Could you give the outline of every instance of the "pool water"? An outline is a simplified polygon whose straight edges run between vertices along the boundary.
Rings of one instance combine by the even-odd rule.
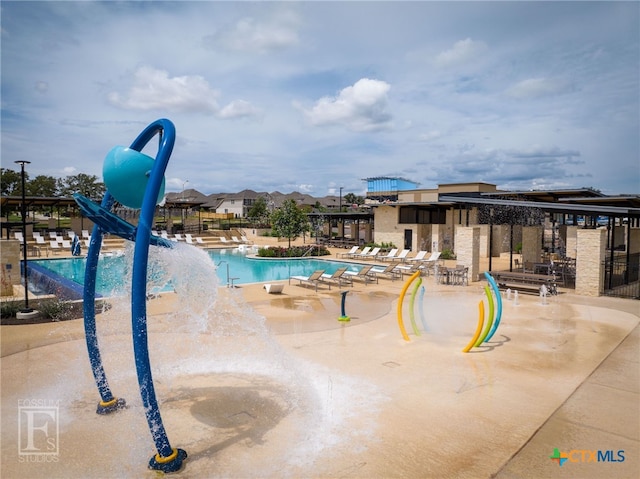
[[[285,280],[292,276],[308,276],[320,268],[330,275],[343,266],[352,271],[358,271],[362,265],[328,260],[320,260],[312,258],[294,259],[266,259],[251,257],[236,249],[209,250],[208,255],[216,265],[216,272],[221,285],[226,285],[232,281],[235,285],[249,283]],[[105,256],[100,258],[98,265],[96,284],[96,294],[100,296],[108,296],[121,294],[130,289],[130,284],[125,284],[122,278],[127,278],[131,269],[131,259],[127,256]],[[36,264],[40,270],[51,272],[54,277],[61,277],[81,288],[84,282],[86,258],[62,258],[58,259],[32,260],[29,264]],[[168,284],[161,288],[160,291],[169,291],[173,288]]]

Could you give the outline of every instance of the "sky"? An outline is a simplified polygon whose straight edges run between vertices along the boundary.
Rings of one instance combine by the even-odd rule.
[[[146,126],[160,117],[170,119],[176,127],[176,142],[165,175],[167,193],[193,188],[205,194],[252,190],[308,193],[314,196],[366,192],[365,178],[383,176],[402,177],[418,183],[420,188],[436,188],[439,184],[482,181],[510,190],[536,190],[593,187],[607,194],[639,194],[640,186],[640,2],[455,2],[362,2],[126,1],[120,2],[2,1],[1,6],[1,167],[19,171],[14,161],[26,159],[28,176],[96,175],[101,182],[104,157],[116,145],[129,146]],[[158,142],[151,142],[143,152],[155,158]]]

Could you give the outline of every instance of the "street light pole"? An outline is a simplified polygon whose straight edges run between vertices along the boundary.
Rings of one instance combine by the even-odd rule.
[[[339,212],[341,212],[342,204],[342,193],[343,187],[339,187]]]
[[[26,222],[26,209],[25,186],[25,164],[30,164],[30,161],[23,160],[15,161],[15,163],[21,165],[21,177],[22,201],[21,208],[22,224],[23,256],[24,285],[25,295],[25,308],[20,312],[27,313],[34,311],[29,308],[28,287],[28,277],[27,254]]]
[[[183,231],[184,233],[185,229],[185,223],[186,219],[185,216],[184,205],[180,205],[181,215],[181,220]],[[184,191],[185,193],[185,186],[189,181],[188,179],[183,182],[182,193],[182,202],[186,201],[185,200]]]

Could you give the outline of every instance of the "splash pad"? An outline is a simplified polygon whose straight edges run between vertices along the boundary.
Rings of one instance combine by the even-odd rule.
[[[638,316],[561,295],[542,305],[537,297],[523,296],[517,306],[512,299],[504,302],[504,320],[490,343],[460,354],[475,325],[478,301],[487,297],[479,284],[463,290],[440,287],[427,278],[424,308],[428,329],[408,343],[398,336],[394,298],[380,318],[361,322],[373,313],[359,297],[375,292],[372,284],[349,292],[350,323],[338,322],[339,293],[323,295],[326,309],[311,308],[299,312],[298,327],[279,327],[285,312],[296,312],[268,305],[284,301],[287,297],[270,298],[258,284],[235,290],[220,287],[214,309],[203,303],[209,293],[201,283],[209,273],[192,269],[176,292],[148,301],[149,346],[158,397],[170,438],[190,453],[182,469],[171,477],[213,478],[384,477],[489,477],[503,467],[638,323]],[[2,357],[3,410],[2,472],[9,477],[156,478],[157,472],[144,470],[152,450],[134,368],[127,300],[96,316],[106,370],[117,392],[127,398],[128,408],[110,416],[96,416],[93,378],[87,364],[81,321],[17,327],[28,335],[30,347]],[[59,404],[59,455],[56,463],[20,461],[18,437],[20,402],[31,398]],[[156,256],[177,266],[173,276],[183,277],[192,252],[185,246],[171,250],[152,248],[149,268],[155,268]],[[557,477],[557,465],[547,460],[552,450],[539,453],[540,477]],[[319,296],[303,289],[289,299],[310,302]],[[305,329],[305,322],[324,322],[325,329]],[[392,287],[397,299],[401,285],[384,283],[377,292]],[[567,438],[558,438],[554,447],[567,445]],[[266,318],[253,313],[254,304]],[[586,442],[577,435],[575,447]]]

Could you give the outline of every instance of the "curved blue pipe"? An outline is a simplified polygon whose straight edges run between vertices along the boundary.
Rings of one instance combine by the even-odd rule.
[[[502,312],[502,301],[500,291],[498,286],[495,280],[488,272],[483,272],[486,278],[494,291],[496,297],[497,307],[496,317],[492,327],[485,339],[485,342],[489,341],[495,333],[500,323]]]
[[[100,227],[94,223],[86,260],[83,301],[83,309],[85,336],[91,367],[102,402],[106,403],[111,402],[114,398],[108,384],[107,378],[102,363],[97,336],[95,314],[96,282],[99,254],[101,248],[103,233]],[[107,210],[111,209],[114,203],[114,199],[108,191],[104,196],[101,207]],[[97,410],[100,412],[100,405]]]
[[[159,148],[147,185],[143,199],[136,235],[132,273],[132,320],[133,342],[137,375],[146,417],[158,454],[162,458],[170,457],[174,452],[167,437],[160,413],[155,393],[149,359],[147,335],[146,290],[147,270],[151,230],[157,199],[165,172],[175,141],[175,127],[168,119],[160,119],[149,125],[129,147],[139,152],[157,134],[161,135]]]
[[[424,313],[423,304],[425,289],[424,285],[423,285],[420,290],[419,301],[419,306],[418,304],[420,317],[423,327],[424,331],[427,331],[427,326]]]

